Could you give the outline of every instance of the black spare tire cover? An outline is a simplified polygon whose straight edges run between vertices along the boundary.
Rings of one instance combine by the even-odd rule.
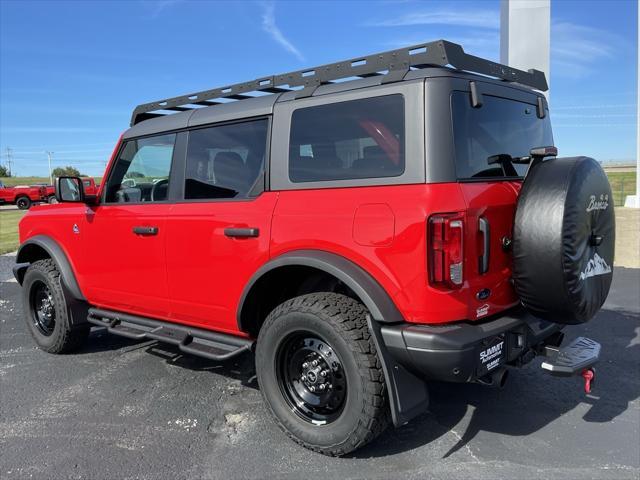
[[[558,323],[573,324],[586,322],[594,316],[606,300],[612,279],[615,238],[615,220],[611,190],[607,177],[597,161],[587,157],[572,157],[548,160],[534,166],[526,177],[517,202],[513,236],[513,277],[515,289],[523,305],[538,317]]]

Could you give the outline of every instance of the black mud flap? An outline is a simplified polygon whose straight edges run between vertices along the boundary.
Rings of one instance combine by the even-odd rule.
[[[427,410],[429,403],[429,397],[426,382],[409,371],[392,357],[388,352],[382,337],[379,324],[368,315],[367,320],[369,329],[372,334],[382,365],[385,377],[393,423],[397,427],[404,425],[412,419]]]

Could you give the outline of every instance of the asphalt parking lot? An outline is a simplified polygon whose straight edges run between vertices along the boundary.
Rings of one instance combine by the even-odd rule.
[[[430,412],[397,430],[390,430],[374,443],[347,458],[328,458],[305,450],[288,440],[269,420],[257,389],[251,356],[222,364],[180,354],[175,348],[151,342],[136,342],[109,335],[98,327],[92,332],[89,345],[75,355],[53,356],[36,349],[25,328],[20,300],[20,286],[10,279],[11,256],[0,256],[0,478],[15,478],[187,478],[440,478],[529,479],[533,478],[636,479],[640,476],[640,269],[616,269],[613,289],[606,307],[589,325],[567,328],[568,337],[586,335],[599,341],[603,348],[594,394],[584,395],[580,378],[558,379],[543,374],[537,360],[524,369],[512,372],[504,391],[473,385],[432,384]]]

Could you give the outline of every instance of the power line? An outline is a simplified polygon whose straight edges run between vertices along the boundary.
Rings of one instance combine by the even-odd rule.
[[[13,161],[12,158],[12,149],[8,147],[6,149],[6,155],[7,159],[6,161],[7,169],[7,173],[10,178],[11,175]]]

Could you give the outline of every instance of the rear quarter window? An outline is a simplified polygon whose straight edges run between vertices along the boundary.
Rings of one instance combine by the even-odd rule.
[[[289,167],[289,178],[293,183],[370,178],[393,177],[402,175],[405,169],[405,152],[404,97],[400,94],[355,100],[297,109],[292,113],[290,136]]]
[[[459,179],[501,178],[505,176],[501,165],[488,165],[488,157],[499,154],[508,154],[515,158],[528,156],[531,148],[554,145],[548,112],[542,120],[538,117],[535,105],[491,95],[483,95],[483,105],[478,108],[472,108],[468,92],[457,91],[452,93],[451,102],[455,152],[456,172]],[[528,165],[514,165],[519,176],[524,175]]]

